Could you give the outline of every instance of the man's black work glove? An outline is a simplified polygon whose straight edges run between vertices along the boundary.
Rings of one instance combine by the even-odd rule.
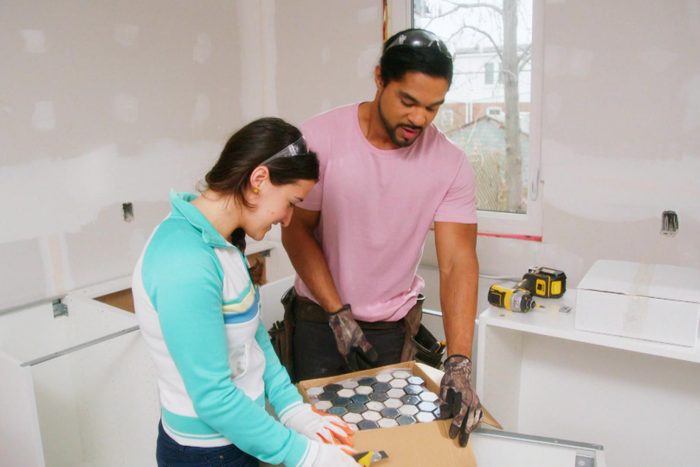
[[[334,334],[338,351],[343,356],[351,371],[366,369],[373,367],[377,360],[378,356],[376,351],[367,340],[364,334],[359,326],[352,316],[350,305],[345,305],[338,311],[329,315],[329,324]]]
[[[470,383],[471,367],[471,362],[468,357],[456,354],[447,358],[444,364],[444,375],[441,382],[440,395],[440,419],[454,418],[449,430],[449,436],[454,439],[459,434],[458,443],[463,447],[467,445],[470,433],[479,423],[483,416],[479,399],[476,393],[472,388]]]

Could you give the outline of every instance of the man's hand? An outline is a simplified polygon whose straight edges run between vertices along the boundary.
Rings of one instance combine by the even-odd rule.
[[[440,414],[443,419],[454,417],[449,430],[449,436],[454,439],[459,434],[459,444],[463,447],[467,445],[470,433],[478,424],[483,416],[479,399],[476,393],[471,386],[470,378],[472,369],[470,359],[465,356],[456,354],[447,358],[444,364],[445,372],[441,382],[440,395]]]
[[[350,305],[345,305],[338,311],[329,315],[329,324],[334,334],[338,351],[343,356],[351,371],[366,369],[373,367],[377,360],[378,356],[376,351],[367,340],[364,334],[359,326],[352,316]]]

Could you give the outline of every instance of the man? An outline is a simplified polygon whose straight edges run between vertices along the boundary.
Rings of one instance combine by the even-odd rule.
[[[473,172],[463,152],[432,125],[452,81],[452,59],[445,44],[427,30],[411,29],[396,34],[385,42],[380,63],[375,70],[376,93],[373,101],[341,107],[312,118],[302,127],[305,138],[320,158],[320,181],[297,208],[290,225],[283,229],[282,240],[298,275],[294,290],[284,300],[294,319],[294,369],[297,380],[338,374],[352,370],[410,360],[416,355],[412,339],[419,328],[424,281],[416,273],[425,238],[433,225],[440,273],[440,296],[448,353],[441,388],[442,416],[454,416],[449,436],[466,446],[469,434],[482,417],[479,400],[470,383],[471,367],[470,359],[477,299],[478,263],[476,252],[476,215]]]

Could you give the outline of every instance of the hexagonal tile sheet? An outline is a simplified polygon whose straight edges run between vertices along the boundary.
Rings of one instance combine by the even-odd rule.
[[[383,382],[376,382],[376,383],[372,385],[373,391],[376,392],[386,392],[393,388],[390,384]]]
[[[434,421],[436,418],[434,414],[433,413],[425,412],[420,412],[415,415],[416,420],[421,423],[426,423]]]
[[[348,413],[346,408],[344,407],[333,406],[327,410],[328,413],[341,417],[347,413]]]
[[[342,386],[338,384],[330,383],[332,384],[328,384],[323,387],[324,392],[332,392],[336,393],[343,388],[342,387]]]
[[[347,413],[341,418],[345,421],[349,423],[357,423],[363,420],[361,415],[356,413]]]
[[[315,406],[318,410],[322,410],[324,411],[329,409],[332,407],[332,403],[329,401],[320,401],[316,403]]]
[[[399,425],[407,425],[411,424],[416,423],[416,419],[414,417],[407,415],[400,415],[396,420]]]
[[[409,384],[404,387],[403,390],[408,394],[416,395],[421,393],[424,389],[420,386],[419,385]]]
[[[418,407],[414,405],[404,405],[398,408],[399,412],[403,415],[414,415],[418,413],[419,411]]]
[[[407,381],[404,379],[395,379],[391,381],[390,384],[393,388],[402,388],[408,385]]]
[[[365,378],[360,378],[357,383],[361,386],[371,386],[377,382],[376,378],[372,377],[363,377]]]
[[[423,401],[418,404],[419,411],[420,410],[424,412],[434,412],[435,410],[438,406],[438,404],[434,402]]]
[[[398,426],[398,422],[394,419],[381,418],[377,423],[382,428],[389,428]]]
[[[386,401],[389,397],[385,392],[376,392],[369,394],[369,396],[370,400],[375,401],[382,402]]]
[[[358,381],[353,379],[349,379],[344,381],[340,383],[343,387],[344,388],[348,389],[352,389],[358,386],[359,385]]]
[[[425,383],[423,379],[419,376],[414,375],[406,379],[409,384],[421,386]]]
[[[366,403],[366,405],[369,410],[380,411],[384,409],[385,407],[383,403],[382,402],[374,401],[370,401]]]
[[[378,428],[379,426],[376,421],[367,420],[363,420],[357,423],[358,430],[361,430]]]
[[[411,405],[415,406],[419,404],[421,400],[418,396],[406,394],[399,399],[406,405]]]
[[[438,396],[427,389],[423,378],[413,375],[409,369],[386,369],[375,375],[351,379],[310,388],[306,392],[311,402],[317,409],[327,411],[342,418],[354,429],[362,429],[385,428],[421,422],[430,422],[439,417]]]
[[[331,401],[334,406],[343,407],[347,406],[351,403],[351,399],[347,397],[341,397],[339,394],[338,396],[331,400]]]
[[[387,407],[392,408],[396,408],[400,407],[404,404],[403,403],[400,399],[391,398],[384,401],[384,405]]]
[[[351,403],[346,406],[346,409],[350,412],[360,414],[366,411],[367,407],[363,404],[359,403]]]
[[[352,403],[363,404],[367,403],[369,400],[369,396],[364,394],[355,394],[350,398],[352,402]]]

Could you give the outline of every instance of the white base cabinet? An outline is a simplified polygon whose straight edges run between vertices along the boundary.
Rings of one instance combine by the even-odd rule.
[[[155,444],[159,414],[157,390],[152,367],[133,314],[91,299],[90,290],[67,296],[68,315],[54,317],[51,305],[44,305],[0,315],[0,411],[0,465],[30,467],[84,467],[155,466]],[[94,296],[101,295],[101,290],[93,289]]]
[[[476,372],[477,391],[486,406],[506,430],[544,436],[581,440],[604,445],[607,463],[620,467],[697,466],[700,453],[697,435],[700,431],[700,347],[691,348],[581,331],[574,329],[574,311],[566,313],[557,312],[559,304],[575,304],[575,291],[568,291],[563,301],[541,300],[549,307],[522,314],[491,307],[482,312],[478,319],[478,344]]]
[[[95,299],[130,288],[129,277],[70,293],[64,301],[69,314],[55,317],[50,304],[0,314],[0,446],[0,466],[25,467],[150,467],[156,465],[155,454],[158,421],[160,416],[156,379],[153,366],[133,314]],[[263,324],[269,329],[273,322],[284,318],[280,297],[293,284],[294,276],[288,276],[261,286]],[[124,294],[118,294],[120,303],[124,304]]]

